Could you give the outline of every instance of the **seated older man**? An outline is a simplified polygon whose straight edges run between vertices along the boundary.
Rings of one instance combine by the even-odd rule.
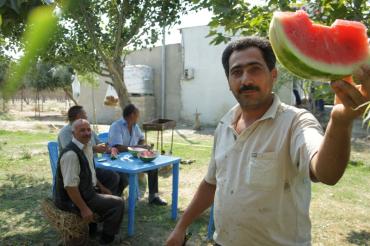
[[[75,120],[82,119],[87,119],[86,112],[82,106],[78,105],[74,105],[68,109],[68,118],[69,124],[65,125],[61,130],[58,135],[58,141],[59,153],[69,144],[72,139],[72,125]],[[124,188],[128,186],[128,179],[124,176],[117,173],[113,171],[99,168],[96,168],[96,175],[100,182],[105,186],[111,190],[114,195],[121,196]],[[94,153],[103,153],[111,151],[105,144],[101,143],[97,135],[92,130],[91,137],[91,142]]]
[[[89,122],[84,119],[78,119],[72,123],[72,129],[73,137],[71,142],[64,148],[60,154],[57,167],[56,180],[56,189],[53,195],[55,204],[60,209],[79,213],[84,221],[89,223],[93,222],[93,214],[96,213],[103,222],[103,229],[100,241],[101,244],[108,244],[112,242],[118,232],[123,218],[124,210],[124,202],[122,198],[112,195],[112,192],[99,182],[96,176],[93,160],[93,153],[91,141],[91,130]]]

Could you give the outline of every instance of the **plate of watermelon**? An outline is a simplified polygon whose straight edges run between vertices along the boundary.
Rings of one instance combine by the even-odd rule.
[[[140,159],[141,160],[146,163],[146,162],[150,162],[157,158],[158,156],[158,152],[150,150],[146,150],[142,152],[140,152],[139,151],[138,156]]]
[[[140,147],[128,147],[128,152],[135,158],[137,158],[139,153],[147,150],[147,149]]]

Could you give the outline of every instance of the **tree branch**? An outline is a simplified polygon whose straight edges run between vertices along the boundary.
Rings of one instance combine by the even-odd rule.
[[[113,58],[114,57],[120,56],[121,51],[122,53],[123,46],[121,45],[122,43],[122,37],[121,39],[122,31],[123,27],[125,23],[125,21],[123,17],[123,6],[121,6],[121,9],[118,9],[119,7],[119,5],[117,5],[117,12],[118,29],[116,35],[116,45],[115,50],[113,54]]]
[[[109,60],[102,50],[100,46],[100,44],[93,31],[90,25],[92,22],[91,18],[87,15],[88,11],[83,9],[80,3],[79,6],[84,18],[85,24],[86,27],[94,45],[100,55],[105,62],[107,64]]]

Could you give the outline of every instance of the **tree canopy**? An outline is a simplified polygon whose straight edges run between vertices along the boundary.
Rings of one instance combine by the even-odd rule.
[[[123,71],[125,55],[132,50],[142,47],[154,44],[160,37],[161,28],[165,26],[170,26],[178,22],[180,15],[186,11],[190,1],[166,1],[156,0],[116,1],[94,0],[81,0],[72,2],[71,7],[61,15],[54,41],[46,53],[45,60],[54,62],[60,64],[69,64],[80,73],[90,72],[94,72],[100,75],[109,76],[120,98],[120,106],[123,107],[129,102],[129,96],[124,81]]]
[[[35,65],[36,60],[40,59],[48,63],[70,65],[80,73],[94,72],[101,75],[109,76],[120,98],[120,106],[123,107],[130,101],[124,81],[123,71],[125,54],[135,49],[154,44],[159,38],[163,27],[168,27],[179,22],[179,16],[187,11],[188,6],[193,3],[189,0],[164,1],[158,0],[117,0],[113,1],[97,0],[88,0],[60,1],[56,0],[42,11],[46,13],[43,18],[40,10],[34,23],[25,25],[19,25],[19,33],[23,33],[21,40],[19,35],[7,35],[7,38],[14,37],[14,42],[22,40],[25,47],[25,59],[21,58],[20,63],[15,70],[20,72],[15,74],[25,74],[25,67],[28,67],[31,59]],[[43,38],[39,43],[38,47],[31,45],[36,39],[37,33],[27,38],[24,31],[28,29],[39,30],[45,28],[46,21],[52,22],[48,28],[49,39],[46,35],[39,35]],[[13,0],[6,3],[23,3],[39,5],[43,3],[52,1]],[[5,12],[1,12],[2,17],[13,20],[17,23],[24,23],[24,18],[8,18]],[[0,9],[9,12],[13,11],[10,5],[1,5]],[[16,25],[2,26],[15,31]],[[19,80],[19,76],[13,76],[12,84]],[[57,15],[56,28],[52,27]],[[23,14],[18,13],[19,17],[23,17]],[[52,6],[54,11],[49,11]],[[26,52],[33,49],[31,53]]]
[[[270,22],[274,11],[294,11],[298,9],[303,9],[308,13],[311,19],[318,23],[330,25],[337,19],[343,19],[361,21],[368,29],[368,35],[370,35],[370,2],[366,0],[346,0],[334,1],[330,0],[314,1],[277,0],[259,1],[258,4],[253,4],[249,1],[241,0],[195,0],[196,3],[213,11],[214,16],[209,24],[211,28],[209,36],[213,37],[212,43],[217,44],[229,41],[231,37],[236,34],[245,35],[252,35],[257,34],[263,36],[267,36]],[[224,27],[225,33],[220,31],[218,27]]]

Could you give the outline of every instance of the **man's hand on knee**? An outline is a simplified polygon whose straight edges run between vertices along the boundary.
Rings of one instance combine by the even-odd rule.
[[[93,222],[94,218],[93,213],[90,209],[91,208],[87,207],[81,210],[80,211],[82,219],[87,223]]]

